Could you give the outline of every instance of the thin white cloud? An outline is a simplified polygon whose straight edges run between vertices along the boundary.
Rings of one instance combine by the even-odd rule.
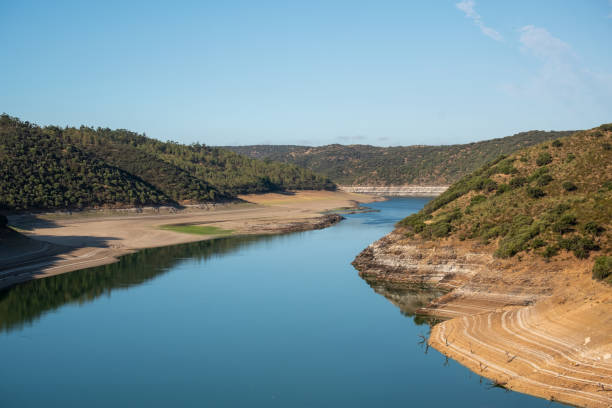
[[[572,112],[581,111],[588,108],[593,108],[604,111],[612,94],[612,74],[605,72],[600,72],[587,68],[584,62],[568,43],[556,37],[544,28],[528,25],[519,29],[519,41],[521,45],[521,50],[525,55],[535,57],[539,62],[537,69],[528,80],[520,84],[507,84],[502,87],[511,95],[531,101],[547,99],[550,103],[561,106]]]
[[[560,59],[573,56],[573,53],[570,46],[566,43],[558,38],[554,37],[550,32],[543,28],[536,27],[532,25],[528,25],[519,29],[520,35],[519,41],[521,42],[524,51],[530,53],[543,60]]]
[[[471,0],[464,0],[456,4],[456,7],[463,12],[464,12],[466,17],[471,19],[480,29],[483,34],[497,41],[503,41],[503,36],[499,32],[490,27],[486,26],[482,20],[481,16],[475,11],[475,1]]]
[[[465,13],[467,17],[475,20],[479,20],[481,18],[479,14],[475,11],[474,6],[475,8],[475,2],[472,0],[465,0],[458,3],[456,5],[457,8]]]

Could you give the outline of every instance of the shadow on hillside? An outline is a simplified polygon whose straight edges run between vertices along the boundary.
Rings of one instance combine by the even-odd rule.
[[[271,191],[274,193],[282,195],[292,196],[296,195],[296,193],[291,191],[283,190],[279,190],[277,191]]]
[[[24,231],[31,231],[36,228],[55,228],[59,226],[56,221],[47,219],[34,215],[29,214],[27,215],[16,215],[8,217],[9,221],[9,225],[17,228]]]
[[[48,236],[38,236],[33,239],[18,233],[14,232],[0,240],[2,244],[0,251],[0,290],[4,289],[19,283],[35,278],[43,273],[52,273],[54,269],[60,267],[59,262],[69,260],[78,263],[84,263],[96,260],[95,253],[69,255],[74,249],[89,247],[102,249],[111,247],[110,241],[116,240],[116,238],[108,237],[66,236],[62,237]]]
[[[59,247],[65,247],[69,250],[73,250],[76,248],[88,247],[101,248],[108,248],[114,246],[109,242],[119,240],[119,238],[113,237],[79,236],[81,235],[68,236],[64,236],[42,235],[38,234],[34,237],[27,237],[34,241],[39,241],[49,243]]]

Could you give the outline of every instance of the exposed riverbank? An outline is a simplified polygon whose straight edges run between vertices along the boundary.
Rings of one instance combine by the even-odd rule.
[[[492,257],[492,247],[458,240],[423,241],[406,238],[401,231],[396,231],[367,247],[355,260],[354,265],[372,286],[419,284],[441,289],[447,292],[417,311],[421,314],[449,319],[433,327],[428,343],[444,354],[460,362],[479,375],[490,379],[503,387],[548,399],[585,407],[610,407],[612,401],[612,287],[591,279],[591,262],[579,261],[569,254],[549,263],[537,256],[527,255],[520,260],[502,260]]]
[[[127,210],[74,213],[56,213],[10,217],[11,224],[20,229],[25,237],[13,233],[4,237],[0,255],[0,289],[20,282],[116,262],[118,257],[143,249],[211,239],[219,236],[214,234],[208,235],[188,234],[160,228],[166,225],[177,225],[213,226],[225,230],[232,230],[235,235],[252,234],[271,234],[324,228],[341,220],[339,215],[321,213],[340,207],[358,207],[358,202],[375,201],[376,197],[340,192],[318,191],[299,191],[285,194],[244,195],[240,198],[246,202],[213,206],[191,207],[181,211],[170,209],[158,211]]]
[[[407,186],[337,186],[340,190],[353,193],[357,193],[381,196],[398,197],[434,197],[439,195],[448,189],[448,186],[432,186],[411,185]]]

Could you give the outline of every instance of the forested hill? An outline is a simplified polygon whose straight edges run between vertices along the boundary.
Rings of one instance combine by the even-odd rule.
[[[483,246],[489,246],[498,258],[535,256],[552,260],[568,252],[579,259],[587,259],[594,255],[594,277],[612,282],[612,123],[587,131],[577,132],[571,136],[521,150],[507,157],[500,157],[460,180],[441,195],[427,204],[421,211],[402,220],[398,225],[406,235],[431,240],[453,237],[462,240],[472,240]]]
[[[162,142],[130,131],[83,127],[77,128],[41,127],[1,114],[0,119],[0,210],[55,209],[107,206],[111,207],[206,202],[231,199],[238,194],[293,189],[334,189],[335,185],[326,177],[292,164],[269,162],[246,157],[227,150],[198,144],[184,145],[173,142]]]
[[[231,146],[224,147],[235,152],[259,159],[266,159],[295,164],[325,175],[338,184],[351,185],[386,186],[415,184],[420,185],[448,185],[502,154],[508,154],[519,149],[557,138],[570,135],[574,131],[529,131],[506,137],[468,144],[437,146],[427,146],[381,147],[366,145],[340,145],[336,144],[317,147],[286,145],[275,146],[271,145]]]

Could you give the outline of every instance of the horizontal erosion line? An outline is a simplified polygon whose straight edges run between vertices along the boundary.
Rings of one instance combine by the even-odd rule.
[[[339,190],[348,192],[380,195],[397,196],[435,196],[440,194],[447,190],[449,186],[338,186]]]

